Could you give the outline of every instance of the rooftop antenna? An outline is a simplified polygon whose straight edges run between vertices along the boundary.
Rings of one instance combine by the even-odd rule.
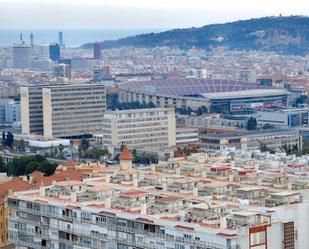
[[[20,33],[20,42],[23,42],[23,35],[24,34]]]

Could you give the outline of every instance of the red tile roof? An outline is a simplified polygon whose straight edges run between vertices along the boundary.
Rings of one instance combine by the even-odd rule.
[[[132,196],[140,196],[147,195],[147,192],[146,192],[139,190],[129,190],[129,191],[121,193],[120,195],[123,196],[131,197]]]
[[[121,160],[132,160],[133,158],[132,152],[131,154],[127,146],[125,145],[123,149],[119,158]]]
[[[0,197],[1,199],[6,197],[8,195],[9,191],[10,190],[15,191],[13,192],[24,191],[30,189],[31,185],[28,183],[19,178],[15,178],[15,179],[5,182],[1,184],[0,185]]]

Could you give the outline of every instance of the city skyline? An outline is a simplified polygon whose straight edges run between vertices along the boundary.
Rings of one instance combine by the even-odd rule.
[[[309,4],[298,0],[294,1],[290,0],[280,1],[280,6],[277,1],[251,1],[244,4],[242,0],[237,0],[232,2],[227,0],[209,1],[194,0],[192,1],[163,1],[147,2],[139,0],[127,1],[121,0],[111,1],[109,0],[105,1],[91,0],[86,2],[81,0],[74,1],[68,0],[63,1],[57,0],[52,1],[48,0],[41,1],[35,0],[25,0],[27,1],[15,0],[11,1],[5,0],[0,0],[0,29],[9,29],[18,28],[22,29],[59,28],[65,29],[80,28],[103,29],[127,29],[156,28],[161,29],[182,28],[194,26],[196,27],[214,23],[221,23],[243,19],[258,17],[277,15],[309,15]],[[46,18],[52,13],[57,13],[57,18]]]

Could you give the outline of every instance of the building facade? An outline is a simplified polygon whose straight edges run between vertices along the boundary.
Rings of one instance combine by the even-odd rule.
[[[0,99],[0,124],[8,124],[10,125],[14,123],[15,122],[20,122],[21,119],[20,114],[20,102],[13,99]]]
[[[22,133],[24,134],[32,134],[43,135],[43,114],[42,91],[42,86],[31,86],[29,87],[20,87],[21,105],[21,111]]]
[[[257,112],[257,119],[258,125],[262,126],[266,124],[270,124],[274,126],[281,127],[300,127],[298,126],[308,127],[309,108],[290,108],[290,109],[272,110],[262,110]]]
[[[201,149],[213,151],[231,148],[238,150],[248,151],[251,150],[260,150],[263,146],[269,150],[278,151],[282,151],[284,147],[290,148],[295,151],[302,150],[302,139],[299,131],[290,129],[270,129],[266,130],[245,132],[217,133],[219,134],[200,134]]]
[[[21,44],[15,44],[13,47],[13,67],[18,69],[22,69],[31,68],[31,55],[32,51],[31,46],[23,43]]]
[[[199,142],[198,131],[198,129],[196,128],[177,128],[176,131],[176,144],[179,145],[194,144]]]
[[[42,91],[43,115],[43,125],[44,137],[52,138],[53,137],[76,137],[88,134],[94,134],[102,131],[102,125],[103,115],[106,109],[105,86],[98,84],[82,84],[78,85],[61,85],[44,87]]]
[[[168,147],[172,147],[176,145],[176,140],[175,135],[176,129],[175,112],[173,108],[150,108],[148,109],[144,109],[126,110],[105,112],[103,120],[103,145],[111,151],[115,148],[119,147],[123,144],[126,144],[130,146],[139,148],[152,147],[161,148]]]
[[[51,60],[56,62],[59,61],[60,57],[60,45],[57,43],[52,43],[54,44],[49,44],[49,55]]]
[[[101,132],[103,115],[106,108],[105,93],[105,89],[103,85],[89,84],[62,84],[64,85],[42,86],[21,87],[21,110],[22,134],[28,135],[30,134],[43,135],[47,138],[60,137],[72,137]]]

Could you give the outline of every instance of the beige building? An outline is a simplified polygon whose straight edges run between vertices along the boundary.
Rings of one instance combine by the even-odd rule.
[[[43,135],[43,117],[42,94],[42,86],[30,86],[28,87],[20,87],[21,105],[21,111],[22,133],[24,134],[30,134]]]
[[[105,88],[103,85],[95,84],[61,84],[55,85],[28,87],[21,87],[21,110],[22,134],[40,134],[47,138],[60,137],[75,137],[87,134],[91,134],[101,132],[103,115],[106,108]]]
[[[147,109],[124,110],[105,112],[103,120],[103,145],[111,151],[115,148],[120,147],[123,143],[131,147],[140,148],[157,148],[172,147],[176,145],[176,129],[175,112],[173,108],[151,108]]]

